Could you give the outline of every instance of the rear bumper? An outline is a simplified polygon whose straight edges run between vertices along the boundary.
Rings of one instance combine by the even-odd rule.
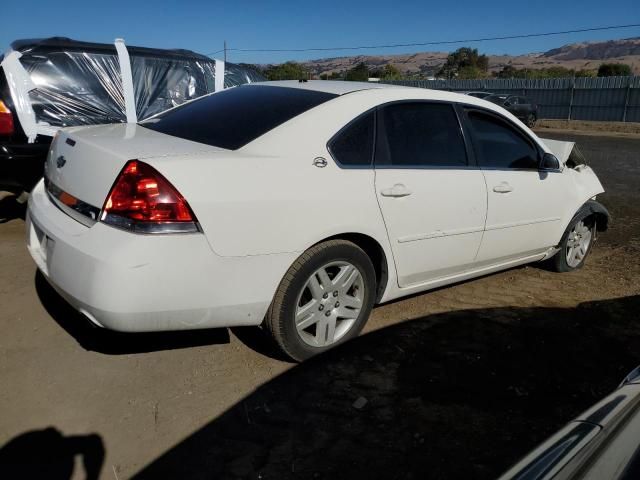
[[[139,235],[126,232],[98,223],[90,227],[80,224],[60,210],[51,202],[40,181],[31,194],[26,222],[28,249],[39,268],[50,283],[68,302],[98,325],[110,329],[129,332],[175,330],[260,324],[281,278],[298,254],[285,254],[242,257],[220,257],[213,252],[203,234]]]

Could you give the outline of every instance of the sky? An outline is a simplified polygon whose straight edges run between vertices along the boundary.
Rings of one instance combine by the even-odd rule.
[[[640,24],[640,0],[619,0],[611,3],[600,0],[510,1],[484,2],[467,0],[430,2],[424,0],[314,1],[187,1],[177,2],[158,0],[152,2],[73,0],[4,0],[2,10],[0,32],[0,49],[5,50],[15,39],[64,36],[80,40],[111,43],[116,38],[124,38],[129,45],[163,48],[184,48],[207,54],[222,50],[225,39],[229,48],[271,49],[331,47],[441,41],[569,30],[613,25]],[[423,51],[452,51],[461,46],[470,46],[490,54],[518,54],[545,51],[568,43],[636,37],[640,37],[640,27],[617,30],[590,32],[533,38],[408,48],[311,52],[228,52],[228,61],[263,64],[362,54],[396,54]],[[214,55],[221,59],[222,52]]]

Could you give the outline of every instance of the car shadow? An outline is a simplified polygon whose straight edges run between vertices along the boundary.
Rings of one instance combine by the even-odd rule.
[[[29,431],[14,438],[0,448],[0,477],[8,479],[35,479],[68,480],[72,478],[85,478],[89,480],[98,480],[102,468],[105,454],[104,446],[100,436],[95,434],[72,436],[65,436],[52,426],[42,430]],[[75,456],[80,456],[85,476],[74,475]]]
[[[53,319],[86,350],[113,355],[153,352],[163,350],[170,350],[217,344],[226,344],[230,342],[229,332],[227,328],[162,332],[138,333],[122,333],[104,329],[97,327],[92,324],[53,289],[53,288],[38,269],[35,278],[35,285],[37,294],[44,308]]]
[[[640,295],[582,304],[574,308],[499,308],[464,310],[431,315],[372,332],[291,369],[267,383],[143,468],[134,479],[172,478],[193,479],[217,478],[288,479],[292,478],[441,479],[493,479],[534,446],[592,404],[609,393],[640,360],[637,346],[640,340]]]
[[[229,328],[235,337],[248,348],[268,357],[275,360],[291,363],[296,363],[281,352],[268,332],[261,327],[255,326],[247,326],[245,327],[235,327]]]

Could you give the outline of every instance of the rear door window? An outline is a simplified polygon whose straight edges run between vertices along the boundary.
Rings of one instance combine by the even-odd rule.
[[[374,140],[375,118],[375,112],[372,111],[361,116],[348,125],[335,136],[330,142],[329,148],[332,155],[337,162],[345,166],[368,166],[372,163]]]
[[[296,88],[250,85],[245,85],[225,90],[182,105],[141,123],[145,127],[169,135],[217,147],[234,150],[242,147],[276,127],[309,110],[336,97],[336,94]]]
[[[378,143],[380,147],[376,155],[376,166],[385,165],[404,168],[411,167],[463,167],[467,165],[466,151],[460,125],[453,106],[446,103],[405,102],[384,106],[380,112],[381,130],[384,134]]]

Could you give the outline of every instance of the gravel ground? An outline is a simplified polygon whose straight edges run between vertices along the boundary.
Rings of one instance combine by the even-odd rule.
[[[640,139],[544,132],[543,137],[576,138],[608,191],[601,199],[615,218],[610,231],[602,235],[582,271],[559,276],[537,265],[511,270],[377,307],[362,337],[322,357],[295,366],[280,359],[255,328],[147,335],[123,335],[92,329],[56,295],[36,271],[23,243],[23,222],[16,219],[0,226],[0,475],[5,474],[9,460],[26,459],[23,473],[53,478],[83,478],[81,466],[105,479],[142,478],[380,478],[481,479],[494,477],[564,423],[613,389],[628,371],[640,363],[640,256]]]
[[[590,132],[596,134],[611,136],[612,135],[620,135],[629,134],[636,135],[640,134],[640,122],[618,122],[596,121],[565,120],[549,119],[541,119],[536,124],[536,128],[539,132],[548,129],[582,132]]]

